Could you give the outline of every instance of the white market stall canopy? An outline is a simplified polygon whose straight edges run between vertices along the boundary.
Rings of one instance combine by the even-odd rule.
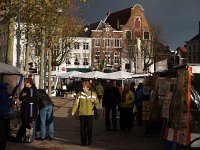
[[[64,74],[62,72],[58,71],[51,71],[51,76],[59,76],[60,74]],[[48,76],[48,71],[47,74]]]
[[[116,71],[118,72],[108,73],[105,75],[100,77],[100,78],[105,79],[117,80],[121,80],[131,78],[133,77],[133,73],[128,72],[124,71]]]
[[[77,71],[69,71],[71,72],[61,73],[57,75],[59,78],[73,78],[75,76],[84,74],[84,73]]]
[[[18,75],[23,74],[23,71],[19,68],[13,66],[3,63],[0,62],[0,74],[11,74],[16,75],[20,74]]]
[[[133,74],[132,77],[135,78],[143,78],[144,77],[151,76],[151,74]]]
[[[107,73],[105,73],[98,71],[91,71],[93,72],[89,72],[78,75],[74,75],[74,77],[78,78],[82,78],[91,79],[96,78],[94,79],[100,78],[105,75],[107,75]]]

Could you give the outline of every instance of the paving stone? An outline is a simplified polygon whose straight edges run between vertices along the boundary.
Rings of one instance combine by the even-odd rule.
[[[47,141],[49,140],[41,141],[36,140],[31,143],[21,143],[7,142],[7,146],[6,150],[11,150],[15,149],[22,150],[65,150],[69,149],[74,150],[132,150],[163,150],[162,140],[159,134],[149,137],[143,136],[144,131],[145,127],[134,126],[133,130],[129,133],[124,133],[119,131],[117,132],[110,131],[106,131],[104,125],[104,119],[102,115],[98,120],[94,120],[93,129],[93,140],[91,146],[80,146],[80,140],[79,121],[78,116],[71,116],[71,108],[73,103],[73,99],[64,98],[56,97],[52,97],[55,105],[54,108],[55,135],[54,141]],[[100,114],[102,114],[103,110],[99,104],[97,107]],[[15,131],[17,128],[13,130]]]

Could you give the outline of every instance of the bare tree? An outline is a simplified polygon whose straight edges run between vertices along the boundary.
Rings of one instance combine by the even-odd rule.
[[[167,57],[169,55],[165,54],[165,52],[166,48],[163,43],[164,43],[163,36],[163,31],[162,26],[158,24],[155,24],[150,26],[150,33],[148,38],[147,39],[139,38],[141,39],[141,43],[140,46],[138,45],[137,38],[133,39],[126,39],[125,41],[125,45],[126,45],[124,50],[127,60],[128,58],[129,63],[129,67],[132,68],[131,63],[132,65],[133,63],[135,71],[133,72],[138,73],[137,71],[138,63],[142,63],[140,62],[138,62],[138,57],[140,50],[138,49],[141,49],[141,53],[143,61],[143,66],[142,70],[145,71],[149,66],[155,62]]]

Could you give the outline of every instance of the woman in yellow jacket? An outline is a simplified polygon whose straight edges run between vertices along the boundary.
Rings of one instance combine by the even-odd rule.
[[[82,146],[91,145],[92,132],[92,128],[94,112],[93,108],[94,106],[95,105],[99,103],[99,101],[95,92],[88,90],[90,89],[90,85],[89,81],[84,81],[82,85],[83,85],[83,92],[79,92],[77,95],[73,104],[72,113],[73,116],[77,110],[78,108],[79,110],[80,127],[81,145]]]
[[[133,121],[132,112],[134,104],[135,99],[134,98],[134,93],[130,91],[129,86],[130,85],[126,84],[124,86],[124,90],[122,92],[122,97],[120,103],[119,101],[120,111],[120,130],[123,131],[127,131],[125,130],[130,131],[132,129],[133,125]]]

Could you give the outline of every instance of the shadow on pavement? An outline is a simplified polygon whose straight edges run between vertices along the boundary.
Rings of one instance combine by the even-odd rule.
[[[159,134],[151,137],[147,137],[143,136],[144,131],[145,127],[134,126],[133,130],[129,133],[109,131],[106,131],[104,125],[104,120],[101,116],[103,110],[99,107],[98,112],[99,110],[100,117],[98,120],[94,120],[93,128],[93,132],[92,145],[88,146],[80,147],[80,137],[79,120],[78,116],[70,116],[71,109],[72,103],[67,103],[66,100],[62,100],[56,109],[54,114],[55,132],[55,136],[54,141],[47,141],[49,140],[41,141],[36,140],[31,143],[19,143],[7,142],[7,150],[17,149],[22,150],[61,150],[70,149],[77,150],[82,149],[111,150],[132,150],[130,149],[139,150],[147,150],[151,149],[156,150],[162,150],[163,148],[162,141]]]

